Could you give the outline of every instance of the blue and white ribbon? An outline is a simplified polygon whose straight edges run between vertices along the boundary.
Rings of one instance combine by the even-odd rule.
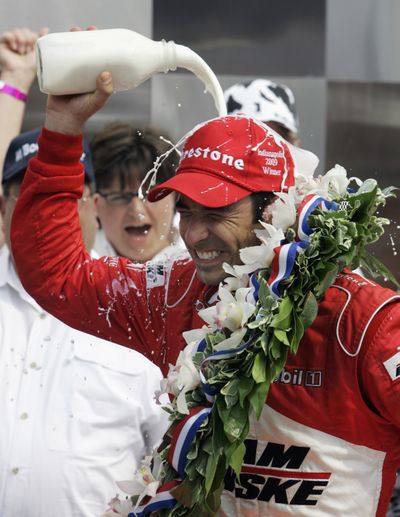
[[[257,278],[257,275],[258,274],[254,273],[250,276],[249,280],[250,286],[250,290],[246,297],[246,302],[256,304],[258,300],[258,294],[260,286],[260,285]]]
[[[211,404],[212,404],[216,401],[215,400],[217,393],[218,395],[219,389],[214,386],[209,385],[204,375],[200,369],[200,375],[201,385],[205,396],[207,401]]]
[[[309,238],[312,232],[311,228],[309,226],[307,221],[311,213],[319,206],[320,206],[323,211],[337,210],[339,205],[335,202],[330,202],[319,196],[311,194],[307,196],[306,195],[300,206],[298,212],[298,219],[297,236],[298,240],[303,241],[309,241]]]
[[[204,351],[206,347],[207,343],[205,338],[203,338],[196,344],[193,350],[193,355],[199,352],[204,352]]]

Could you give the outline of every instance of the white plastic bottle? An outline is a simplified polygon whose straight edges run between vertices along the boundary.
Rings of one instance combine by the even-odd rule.
[[[181,67],[191,71],[206,85],[206,90],[213,96],[218,113],[221,117],[227,113],[222,89],[214,73],[201,57],[186,46],[178,45],[171,41],[154,41],[136,32],[126,29],[105,29],[100,30],[52,33],[39,38],[36,45],[37,63],[37,72],[40,90],[45,93],[55,95],[74,94],[94,91],[97,75],[104,70],[112,73],[115,91],[120,91],[134,88],[156,73],[169,71]]]

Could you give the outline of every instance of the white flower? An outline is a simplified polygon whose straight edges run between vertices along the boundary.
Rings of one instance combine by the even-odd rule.
[[[275,193],[277,199],[267,207],[265,215],[263,218],[265,221],[269,220],[269,216],[271,216],[271,221],[274,228],[285,231],[296,222],[296,191],[295,187],[290,187],[287,193],[279,192]]]
[[[127,517],[131,513],[133,509],[133,505],[129,499],[120,500],[117,494],[109,503],[109,507],[106,511],[101,517]]]
[[[193,350],[194,345],[195,345],[200,341],[206,337],[206,335],[211,331],[205,326],[201,327],[203,328],[194,329],[187,331],[183,332],[182,335],[188,345],[191,345]]]
[[[221,284],[219,287],[219,297],[220,301],[214,306],[202,310],[197,314],[213,328],[221,329],[226,328],[232,331],[232,332],[241,328],[246,324],[248,320],[255,310],[255,305],[246,301],[246,297],[251,288],[240,288],[236,290],[235,296],[225,287]]]
[[[296,175],[295,191],[296,195],[296,205],[298,205],[305,196],[312,193],[318,193],[320,188],[321,176],[317,177],[308,177],[298,174],[300,175]]]
[[[314,178],[307,178],[302,176],[296,177],[296,195],[299,201],[308,194],[314,194],[319,195],[328,200],[332,200],[334,198],[345,194],[350,181],[347,177],[347,171],[341,166],[336,164],[333,168],[328,171],[325,175]]]
[[[130,495],[138,496],[135,508],[137,508],[144,497],[148,496],[153,497],[156,495],[160,482],[155,479],[150,469],[150,465],[152,458],[151,456],[146,456],[141,466],[135,474],[133,480],[121,481],[117,482],[118,487],[126,493]]]
[[[175,365],[169,365],[169,371],[166,379],[161,380],[161,393],[168,393],[173,394],[176,398],[177,410],[184,415],[189,413],[186,401],[186,393],[196,388],[200,382],[199,372],[193,362],[193,353],[197,340],[193,341],[180,352]],[[203,334],[206,333],[204,329]]]
[[[243,270],[243,266],[232,266],[227,263],[223,263],[222,267],[227,274],[232,275],[224,279],[224,283],[229,291],[234,292],[241,287],[246,287],[249,283],[249,276],[247,272]]]
[[[285,236],[281,229],[276,229],[273,225],[260,221],[260,222],[264,229],[256,229],[255,232],[262,245],[244,248],[240,250],[240,258],[245,265],[252,265],[254,271],[257,269],[269,267],[274,256],[274,248],[280,245]]]
[[[235,272],[235,276],[238,278],[248,278],[251,273],[252,273],[260,267],[257,261],[251,261],[252,255],[249,255],[249,262],[241,265],[234,265],[233,268]],[[257,246],[254,248],[258,248],[261,246]],[[249,248],[242,248],[245,249],[251,249]],[[248,285],[248,281],[247,283],[244,285]],[[241,251],[240,249],[239,252]]]
[[[324,192],[326,196],[331,198],[344,195],[346,193],[348,185],[350,181],[347,177],[347,173],[345,169],[340,165],[336,164],[333,168],[328,171],[325,175],[321,177],[321,185],[320,187],[323,193]]]
[[[246,328],[242,328],[232,333],[230,337],[222,341],[215,345],[214,344],[214,349],[217,351],[221,351],[233,348],[237,348],[242,342],[243,338],[246,333],[247,329]]]

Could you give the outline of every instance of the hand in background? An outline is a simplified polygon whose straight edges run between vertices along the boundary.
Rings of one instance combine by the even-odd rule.
[[[0,80],[23,93],[28,94],[36,75],[35,44],[38,38],[48,32],[48,28],[43,28],[36,32],[26,28],[15,28],[0,34]],[[5,92],[0,92],[0,195],[1,193],[1,182],[4,162],[7,150],[12,139],[20,133],[26,108],[26,103]]]
[[[48,33],[48,28],[43,28],[36,32],[28,28],[17,28],[4,32],[0,37],[0,58],[1,80],[23,91],[27,94],[36,76],[35,43],[38,38]]]

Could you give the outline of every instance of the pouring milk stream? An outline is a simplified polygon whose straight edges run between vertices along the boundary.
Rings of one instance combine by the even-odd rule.
[[[154,41],[136,32],[126,29],[105,29],[101,30],[52,33],[38,39],[36,44],[37,72],[40,90],[48,94],[58,95],[83,93],[94,91],[97,74],[106,70],[112,73],[115,91],[119,91],[131,89],[141,84],[155,73],[166,72],[181,67],[191,71],[205,84],[206,90],[213,96],[216,108],[220,116],[226,115],[226,107],[222,89],[214,73],[202,58],[188,47],[169,41]]]

